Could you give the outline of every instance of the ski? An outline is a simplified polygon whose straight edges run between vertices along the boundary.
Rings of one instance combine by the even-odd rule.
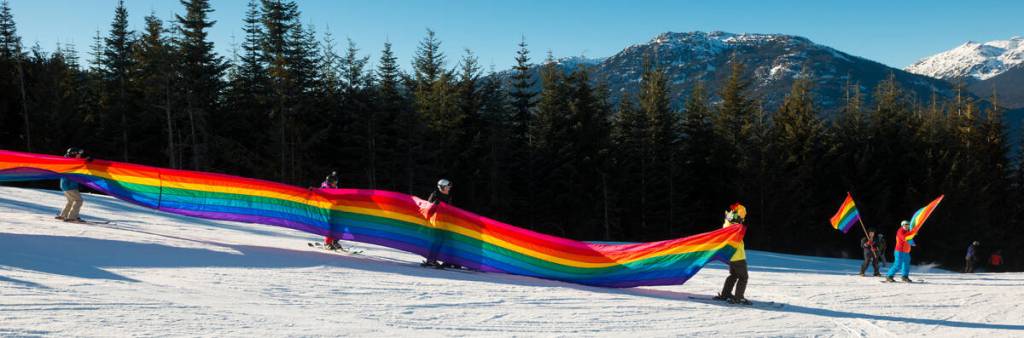
[[[53,218],[57,221],[68,223],[83,224],[111,224],[111,221],[96,221],[88,220],[70,221],[66,221],[62,219],[58,218]]]
[[[889,281],[883,279],[883,280],[880,281],[883,283],[896,283],[915,284],[922,284],[926,282],[922,279],[918,279],[907,282],[899,280]]]
[[[711,304],[722,304],[730,306],[744,307],[765,308],[774,308],[776,309],[785,307],[785,303],[779,303],[772,301],[751,301],[752,304],[747,305],[745,304],[730,303],[729,301],[725,300],[716,300],[712,298],[706,297],[688,296],[688,299],[695,300]]]

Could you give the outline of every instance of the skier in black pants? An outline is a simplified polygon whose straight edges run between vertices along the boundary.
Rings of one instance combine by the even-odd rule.
[[[875,229],[868,229],[868,237],[862,238],[861,245],[864,257],[864,261],[861,267],[859,275],[861,276],[865,276],[865,272],[867,267],[870,263],[874,270],[873,276],[880,276],[878,264],[878,244],[876,240],[876,233]]]
[[[439,253],[444,243],[448,236],[448,232],[441,230],[437,230],[425,262],[420,265],[431,266],[440,269],[446,267],[456,267],[451,264],[441,264],[437,259]],[[452,186],[450,181],[446,179],[440,179],[437,184],[437,189],[433,191],[428,198],[428,202],[432,203],[436,206],[441,202],[447,204],[451,204],[450,190]]]
[[[753,305],[750,301],[746,299],[744,295],[748,279],[748,270],[744,246],[741,241],[738,249],[730,259],[729,265],[729,275],[726,279],[721,293],[713,298],[716,300],[725,300],[732,304]],[[742,205],[738,203],[734,203],[729,210],[725,212],[725,220],[723,224],[723,228],[735,226],[745,227],[744,222],[746,214],[746,208]],[[735,285],[735,293],[732,292]]]

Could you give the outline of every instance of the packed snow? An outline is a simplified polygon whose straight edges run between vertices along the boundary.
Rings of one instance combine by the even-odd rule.
[[[882,284],[878,278],[856,276],[860,261],[747,251],[751,268],[747,297],[758,305],[746,307],[705,300],[718,291],[727,273],[724,265],[714,263],[684,285],[622,289],[597,288],[512,275],[419,268],[420,256],[381,247],[349,242],[365,252],[355,255],[326,252],[305,245],[319,237],[292,230],[261,225],[204,220],[158,212],[99,195],[84,194],[83,218],[110,224],[75,224],[52,219],[65,200],[58,191],[0,187],[0,336],[568,336],[918,336],[1024,336],[1024,273],[959,274],[917,265],[911,277],[925,281],[920,284]]]
[[[969,41],[953,49],[922,59],[904,69],[909,72],[945,80],[964,79],[986,80],[1024,63],[1024,37],[1014,37],[1008,40],[999,40],[980,43]]]

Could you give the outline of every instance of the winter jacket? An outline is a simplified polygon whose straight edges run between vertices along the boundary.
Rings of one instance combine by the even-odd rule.
[[[80,188],[79,183],[76,182],[65,177],[60,178],[60,187],[62,191],[64,191],[79,190]]]
[[[968,246],[965,258],[968,259],[974,260],[975,258],[975,247],[973,244]]]
[[[904,229],[901,225],[897,232],[896,238],[896,242],[895,246],[894,251],[899,252],[910,253],[911,249],[911,245],[907,241],[905,237],[910,231]]]
[[[428,198],[428,202],[435,204],[439,202],[443,202],[447,204],[451,204],[451,199],[450,195],[442,193],[440,190],[435,189]]]
[[[872,251],[876,251],[879,247],[879,243],[875,241],[869,241],[869,239],[865,237],[861,239],[861,246],[863,250],[865,255],[870,255]]]
[[[989,264],[993,266],[998,266],[1002,265],[1003,261],[1002,257],[998,254],[992,254],[989,260]]]
[[[746,259],[745,252],[745,247],[744,242],[741,241],[738,246],[737,250],[731,258],[730,262],[744,261]],[[738,226],[743,228],[742,232],[746,229],[744,224],[738,223],[732,223],[727,220],[723,223],[723,229],[732,226]]]

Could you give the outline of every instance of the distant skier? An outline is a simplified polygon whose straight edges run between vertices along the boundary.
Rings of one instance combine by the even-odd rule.
[[[905,237],[911,230],[910,222],[903,220],[897,232],[896,239],[896,243],[894,248],[895,260],[887,273],[885,281],[890,282],[894,282],[893,278],[897,270],[902,274],[901,280],[904,282],[913,282],[909,277],[909,271],[911,258],[910,254],[911,248],[914,245],[907,241]]]
[[[876,233],[875,229],[868,229],[868,236],[861,239],[861,245],[864,257],[864,261],[862,264],[859,275],[861,276],[865,276],[865,272],[869,264],[870,263],[873,268],[874,272],[873,276],[880,276],[878,264],[879,252],[878,247],[878,243],[876,240]]]
[[[729,264],[729,274],[724,283],[722,292],[713,298],[717,300],[725,300],[734,304],[753,305],[750,301],[746,299],[744,295],[748,279],[748,270],[743,241],[741,241],[738,249],[731,258]],[[725,219],[723,223],[723,228],[735,226],[745,227],[744,222],[747,213],[745,207],[739,203],[735,203],[730,206],[729,210],[725,212]],[[735,292],[732,291],[735,285]]]
[[[55,217],[55,219],[62,220],[66,222],[85,223],[78,215],[83,204],[83,200],[80,193],[80,187],[78,183],[63,175],[60,180],[60,187],[68,201],[60,214]],[[72,147],[66,150],[65,158],[85,159],[86,162],[92,162],[91,157],[85,157],[83,149]]]
[[[876,238],[876,246],[878,250],[878,257],[880,260],[880,266],[884,268],[888,264],[887,257],[887,247],[885,237],[883,233],[877,233]]]
[[[425,262],[420,265],[430,266],[441,269],[447,266],[437,261],[438,255],[444,244],[448,236],[447,231],[437,230],[434,237]],[[449,180],[442,178],[437,183],[437,188],[428,196],[428,201],[436,207],[442,202],[449,205],[451,201],[450,191],[453,186]],[[448,266],[453,267],[450,263]]]
[[[976,255],[976,249],[981,243],[977,241],[975,241],[968,246],[965,257],[965,264],[964,273],[973,273],[976,265],[977,260]]]
[[[338,187],[339,178],[336,171],[332,171],[332,173],[326,177],[324,181],[320,184],[320,189],[337,189]],[[332,250],[345,250],[340,243],[340,240],[331,236],[329,233],[325,238],[324,243],[325,248]]]

